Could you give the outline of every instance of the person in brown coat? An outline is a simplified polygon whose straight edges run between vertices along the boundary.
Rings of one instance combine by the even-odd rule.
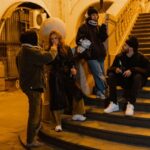
[[[16,62],[18,70],[19,76],[20,86],[22,90],[26,95],[28,97],[29,107],[29,112],[27,130],[27,142],[26,147],[32,147],[39,146],[42,144],[37,141],[36,140],[36,136],[41,124],[41,95],[43,91],[44,87],[44,81],[43,68],[44,64],[48,64],[52,62],[57,54],[57,50],[54,50],[50,52],[46,52],[42,51],[42,48],[38,46],[38,37],[35,31],[28,31],[26,32],[21,34],[20,39],[21,44],[21,49],[18,54],[16,58]]]

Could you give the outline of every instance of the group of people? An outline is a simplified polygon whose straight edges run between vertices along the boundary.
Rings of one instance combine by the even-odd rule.
[[[117,99],[116,88],[119,83],[124,88],[124,98],[126,99],[127,103],[125,115],[134,115],[134,104],[135,104],[138,91],[146,82],[146,80],[150,73],[150,61],[138,52],[138,40],[134,37],[130,37],[126,42],[121,53],[116,56],[112,65],[107,72],[108,78],[106,83],[106,77],[104,71],[104,62],[106,55],[106,50],[103,42],[108,38],[106,24],[98,25],[98,19],[99,17],[98,12],[94,7],[90,7],[87,12],[87,17],[85,23],[80,26],[77,33],[76,42],[77,45],[75,53],[72,53],[72,49],[66,45],[62,36],[58,31],[52,31],[49,35],[49,45],[48,49],[44,50],[38,44],[38,34],[34,31],[28,31],[22,34],[21,33],[20,42],[22,43],[22,47],[17,56],[16,59],[20,82],[20,86],[23,92],[27,95],[29,103],[29,113],[27,129],[27,147],[39,146],[41,144],[35,140],[36,135],[41,125],[41,95],[45,87],[44,72],[44,65],[49,66],[49,79],[48,83],[50,88],[50,111],[51,111],[56,123],[55,131],[62,131],[61,120],[61,116],[65,108],[68,107],[68,103],[71,103],[72,107],[72,120],[82,121],[86,121],[84,105],[84,95],[78,83],[79,69],[78,65],[81,59],[86,59],[95,81],[94,92],[98,98],[107,100],[107,105],[103,112],[108,113],[119,110]],[[106,98],[106,91],[109,87],[109,94]]]

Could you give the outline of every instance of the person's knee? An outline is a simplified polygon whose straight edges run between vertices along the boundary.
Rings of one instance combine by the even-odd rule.
[[[143,78],[141,74],[136,74],[135,76],[134,74],[133,80],[133,84],[139,86],[137,87],[142,87],[143,83]]]
[[[142,83],[143,78],[141,74],[137,74],[135,75],[134,75],[133,79],[134,83]]]
[[[135,81],[142,80],[142,75],[140,74],[135,74],[133,78]]]
[[[112,73],[108,73],[108,83],[109,83],[115,80],[116,79],[116,75],[115,74],[111,72]]]

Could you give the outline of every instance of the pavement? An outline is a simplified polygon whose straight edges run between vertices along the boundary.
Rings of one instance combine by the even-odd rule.
[[[26,135],[26,131],[28,112],[28,101],[26,95],[20,90],[16,90],[14,91],[4,91],[0,92],[0,134],[0,150],[24,150],[18,139],[18,136],[21,135]],[[43,146],[38,148],[34,148],[32,149],[41,150],[57,150],[59,149],[51,145],[46,144]]]

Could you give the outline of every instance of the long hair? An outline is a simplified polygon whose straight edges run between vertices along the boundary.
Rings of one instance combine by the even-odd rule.
[[[62,36],[58,31],[54,30],[50,32],[49,37],[49,50],[53,45],[51,37],[53,34],[56,35],[59,41],[58,46],[58,52],[60,52],[62,54],[67,54],[67,51],[65,47],[65,43],[63,37]]]

